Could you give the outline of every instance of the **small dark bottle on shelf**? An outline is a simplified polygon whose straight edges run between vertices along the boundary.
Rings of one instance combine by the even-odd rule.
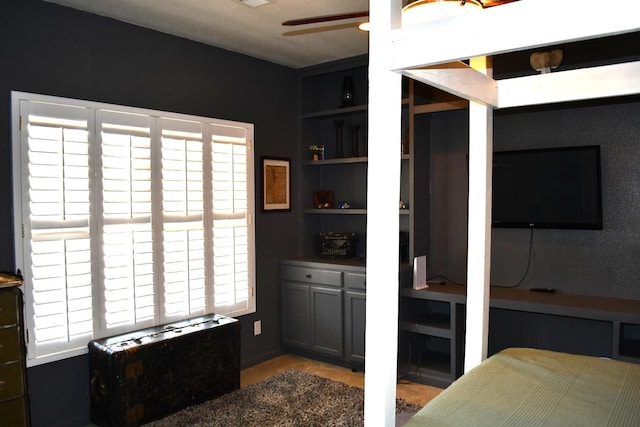
[[[358,157],[360,156],[359,151],[359,134],[360,126],[358,125],[352,125],[351,128],[352,143],[351,152],[351,156],[354,157]]]
[[[342,102],[340,107],[342,108],[346,107],[350,107],[355,105],[354,96],[354,81],[352,76],[344,76],[343,81],[341,99]]]
[[[336,132],[336,158],[343,158],[344,156],[343,141],[343,133],[342,129],[344,121],[342,120],[335,120],[334,123],[335,128]]]

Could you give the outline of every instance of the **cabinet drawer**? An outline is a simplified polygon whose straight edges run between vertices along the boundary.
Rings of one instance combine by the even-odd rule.
[[[0,326],[15,325],[18,323],[18,306],[19,308],[18,299],[18,295],[10,290],[0,292]]]
[[[334,286],[342,286],[342,272],[339,271],[323,270],[308,268],[288,266],[283,266],[281,270],[281,276],[282,280],[309,283],[324,284]]]
[[[12,426],[16,427],[29,426],[27,405],[25,399],[21,398],[22,399],[16,399],[0,403],[0,420],[2,420],[3,426]]]
[[[3,363],[11,361],[20,360],[20,329],[17,327],[13,327],[9,328],[0,328],[0,363]]]
[[[344,279],[346,288],[359,289],[366,289],[366,273],[357,273],[345,272],[345,276]]]
[[[22,396],[24,393],[24,386],[22,378],[22,368],[21,363],[16,362],[14,363],[9,363],[4,365],[0,365],[0,402]]]

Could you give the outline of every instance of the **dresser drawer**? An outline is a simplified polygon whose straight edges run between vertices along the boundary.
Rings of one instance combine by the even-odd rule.
[[[1,402],[23,396],[24,392],[24,387],[22,373],[22,364],[17,362],[0,365],[0,402]]]
[[[18,311],[20,307],[18,303],[18,295],[11,291],[4,291],[0,293],[0,326],[18,325],[19,314]]]
[[[342,286],[342,271],[322,270],[310,268],[287,266],[282,266],[281,271],[281,279],[287,281],[293,281],[307,283],[324,284],[334,286]]]
[[[6,362],[20,360],[20,343],[21,345],[20,329],[17,327],[4,328],[0,328],[0,363],[4,363]]]
[[[359,289],[363,290],[366,289],[366,273],[359,273],[345,272],[344,281],[347,288],[355,289]]]
[[[28,416],[28,411],[26,401],[23,397],[19,399],[15,399],[0,403],[0,420],[2,420],[2,426],[10,426],[17,427],[29,425]]]

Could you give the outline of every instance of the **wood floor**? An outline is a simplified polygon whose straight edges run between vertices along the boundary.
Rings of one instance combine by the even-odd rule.
[[[285,354],[241,371],[241,388],[290,369],[295,369],[344,383],[353,386],[364,388],[364,372],[354,372],[350,369],[316,361],[293,355]],[[397,398],[401,398],[409,402],[423,406],[442,391],[441,389],[417,383],[402,380],[397,386],[396,393]]]

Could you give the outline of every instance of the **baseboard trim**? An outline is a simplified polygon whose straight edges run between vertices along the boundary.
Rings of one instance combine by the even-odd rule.
[[[241,360],[241,369],[246,369],[256,365],[263,362],[285,354],[285,349],[279,348],[272,351],[258,355],[252,355],[252,357]]]

